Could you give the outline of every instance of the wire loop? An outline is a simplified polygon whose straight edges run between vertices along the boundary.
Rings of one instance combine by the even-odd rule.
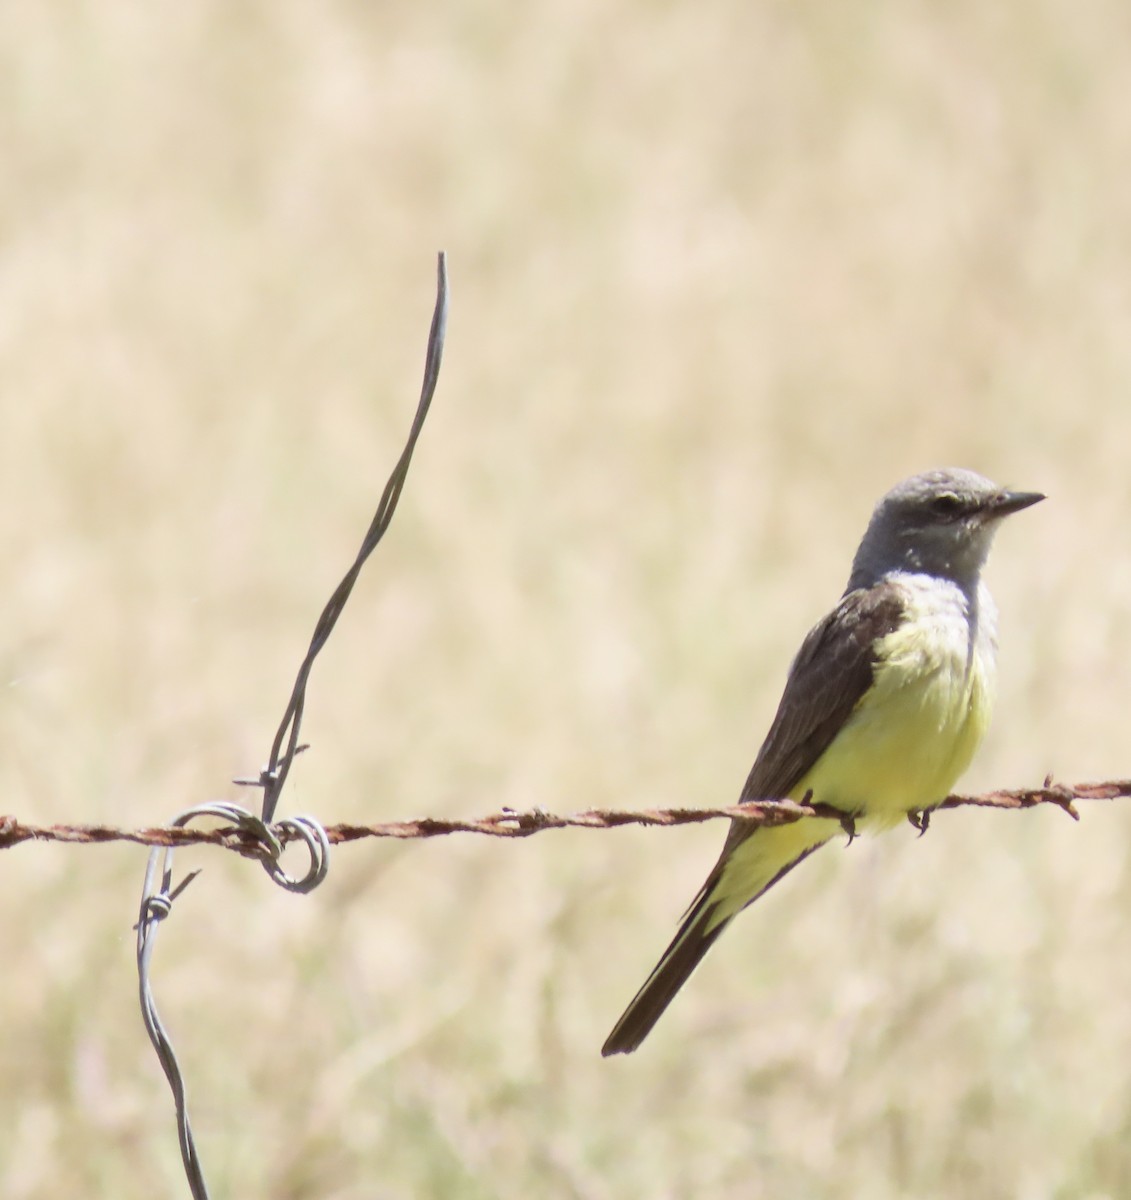
[[[306,874],[297,878],[287,875],[283,870],[276,856],[269,859],[265,858],[262,864],[275,883],[286,890],[303,894],[310,892],[325,880],[329,867],[330,843],[326,829],[314,818],[308,815],[298,815],[282,819],[274,826],[283,835],[281,841],[285,844],[293,840],[303,842],[311,858]]]

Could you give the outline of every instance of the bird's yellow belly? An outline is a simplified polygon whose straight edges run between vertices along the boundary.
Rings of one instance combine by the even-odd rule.
[[[941,637],[939,627],[912,621],[881,641],[873,685],[824,754],[791,794],[798,801],[811,790],[813,799],[861,815],[867,828],[880,829],[892,826],[911,811],[926,808],[943,799],[968,766],[988,726],[992,704],[992,653],[978,646],[971,652],[968,627],[955,621]]]
[[[905,621],[875,645],[873,681],[837,735],[789,795],[800,802],[809,792],[814,802],[831,805],[855,816],[857,829],[876,832],[893,827],[910,812],[928,808],[945,798],[970,762],[987,728],[992,707],[994,659],[994,615],[992,601],[983,588],[978,597],[979,621],[970,622],[967,597],[955,586],[910,576],[899,581],[905,604]],[[732,849],[711,895],[714,906],[708,930],[728,919],[758,896],[804,855],[837,834],[840,824],[828,818],[813,818],[778,827],[757,829]]]

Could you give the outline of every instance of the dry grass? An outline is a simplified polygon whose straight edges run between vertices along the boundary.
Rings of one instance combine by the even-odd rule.
[[[1003,535],[991,571],[1003,617],[1002,708],[969,787],[1127,774],[1131,607],[1131,234],[1131,18],[1119,3],[625,4],[136,5],[8,5],[0,16],[0,374],[4,395],[2,807],[29,819],[159,821],[260,764],[314,616],[360,535],[414,404],[438,247],[450,252],[454,305],[445,371],[402,510],[315,676],[306,731],[313,744],[284,803],[332,819],[733,799],[802,633],[837,594],[873,497],[907,471],[953,461],[1052,496]],[[605,1063],[596,1051],[715,855],[721,827],[341,849],[326,887],[306,900],[276,894],[256,868],[213,852],[161,938],[157,990],[185,1062],[202,1153],[218,1197],[1117,1197],[1131,1194],[1131,813],[1098,805],[1075,828],[1059,814],[944,814],[921,843],[909,831],[821,856],[730,933],[638,1056]],[[9,1198],[183,1194],[169,1100],[135,1012],[131,926],[144,858],[141,850],[28,847],[1,863],[0,1193]]]

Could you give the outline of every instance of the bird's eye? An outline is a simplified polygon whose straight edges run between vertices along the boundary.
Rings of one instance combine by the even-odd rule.
[[[960,514],[963,510],[963,506],[959,497],[951,493],[943,493],[933,499],[930,504],[931,512],[941,518],[952,518]]]

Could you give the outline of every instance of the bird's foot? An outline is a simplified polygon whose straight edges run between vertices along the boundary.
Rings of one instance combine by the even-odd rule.
[[[930,825],[931,813],[929,809],[915,810],[908,812],[907,817],[910,824],[917,830],[920,837],[927,832]]]
[[[856,821],[855,814],[846,812],[840,816],[840,823],[842,828],[848,839],[847,845],[850,845],[857,838]]]

